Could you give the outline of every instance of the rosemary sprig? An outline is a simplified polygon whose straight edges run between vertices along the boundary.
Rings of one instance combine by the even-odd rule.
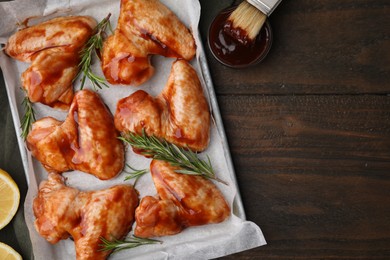
[[[141,136],[130,132],[119,137],[122,141],[129,144],[134,148],[141,151],[142,154],[151,158],[169,162],[173,166],[177,166],[182,169],[176,170],[177,173],[192,175],[197,175],[218,181],[228,186],[226,182],[216,177],[209,157],[207,157],[207,161],[200,159],[195,153],[190,150],[181,148],[164,140],[160,140],[154,136],[147,136],[144,130]]]
[[[32,125],[36,120],[35,114],[32,103],[28,97],[26,95],[22,102],[25,112],[23,117],[21,121],[21,127],[22,131],[21,136],[23,139],[26,139],[32,127]]]
[[[126,173],[129,175],[125,177],[124,181],[125,181],[136,178],[135,179],[134,186],[135,186],[139,178],[143,175],[149,171],[146,169],[144,169],[138,170],[132,167],[128,164],[125,165],[133,171],[131,172],[125,170],[125,174]]]
[[[120,240],[116,239],[114,241],[110,241],[106,239],[103,237],[100,238],[102,242],[102,244],[100,244],[101,248],[99,251],[111,251],[112,249],[112,253],[114,253],[125,249],[129,249],[144,245],[162,243],[161,241],[152,239],[142,238],[133,235],[133,236],[124,240]]]
[[[96,91],[97,88],[102,89],[102,85],[108,88],[109,87],[106,83],[104,78],[100,77],[93,73],[91,68],[93,53],[96,53],[99,58],[101,49],[102,51],[104,38],[106,37],[106,30],[108,26],[112,32],[110,21],[111,12],[108,16],[103,19],[94,29],[94,33],[84,46],[80,53],[81,60],[79,64],[79,71],[75,78],[76,80],[82,73],[83,75],[81,81],[81,85],[80,89],[83,89],[87,77],[88,78]]]

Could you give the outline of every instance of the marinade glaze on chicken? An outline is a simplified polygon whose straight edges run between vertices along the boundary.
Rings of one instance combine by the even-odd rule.
[[[48,180],[41,182],[38,194],[33,203],[33,210],[36,218],[35,225],[36,231],[49,242],[54,244],[71,236],[74,240],[76,252],[76,259],[81,260],[103,260],[109,255],[110,251],[101,251],[102,237],[110,241],[117,239],[122,239],[128,234],[134,221],[134,212],[139,202],[137,192],[129,185],[117,185],[107,189],[94,191],[83,192],[65,185],[61,175],[54,173],[49,173]]]
[[[78,65],[80,61],[80,51],[93,32],[96,22],[94,19],[88,16],[70,16],[66,17],[58,17],[34,26],[28,27],[17,32],[9,38],[4,51],[10,56],[20,61],[27,62],[31,62],[31,66],[21,75],[22,84],[31,102],[39,102],[52,107],[64,109],[68,109],[73,97],[73,81],[78,71]]]
[[[76,92],[67,117],[64,122],[59,121],[51,117],[46,117],[37,121],[32,125],[32,129],[27,138],[27,145],[34,157],[39,160],[48,171],[63,172],[71,170],[79,170],[93,175],[100,179],[104,180],[111,179],[121,172],[124,166],[124,144],[118,139],[119,133],[115,128],[112,115],[97,93],[89,90],[83,90]]]
[[[191,60],[195,55],[196,51],[196,46],[192,35],[188,28],[184,25],[170,9],[157,0],[121,0],[120,13],[117,27],[113,35],[109,36],[104,45],[102,56],[102,70],[108,82],[112,84],[135,85],[140,85],[146,81],[154,74],[154,68],[150,61],[151,55],[160,55],[168,57],[173,57],[187,60]]]
[[[163,138],[169,142],[196,151],[202,151],[206,149],[209,143],[210,135],[210,111],[201,85],[196,72],[188,62],[184,60],[179,60],[174,62],[166,86],[157,97],[153,97],[144,91],[140,90],[125,98],[119,100],[114,117],[116,128],[120,131],[125,133],[129,131],[138,134],[142,134],[143,128],[148,136],[154,135],[159,138]]]

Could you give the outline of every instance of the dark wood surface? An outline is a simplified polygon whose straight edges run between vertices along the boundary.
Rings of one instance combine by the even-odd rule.
[[[268,245],[223,258],[225,259],[390,259],[390,2],[386,0],[365,0],[283,1],[270,18],[274,33],[274,42],[270,53],[264,62],[254,67],[242,70],[236,70],[225,67],[214,60],[207,47],[207,28],[218,11],[235,1],[201,0],[202,14],[200,27],[238,181],[248,220],[255,222],[264,232]],[[0,90],[0,136],[2,143],[0,150],[0,167],[17,174],[16,180],[25,193],[26,185],[6,94],[3,86]],[[27,232],[23,224],[23,216],[21,208],[10,226],[0,232],[0,240],[14,244],[27,260],[30,254]]]

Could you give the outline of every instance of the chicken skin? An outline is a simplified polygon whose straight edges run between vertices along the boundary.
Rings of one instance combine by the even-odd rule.
[[[230,209],[223,196],[219,190],[211,181],[200,176],[181,174],[174,172],[180,168],[171,166],[168,162],[153,160],[151,163],[150,169],[154,183],[158,193],[158,198],[147,196],[142,199],[140,204],[136,211],[136,226],[134,234],[140,237],[151,237],[171,235],[177,234],[187,227],[203,225],[213,223],[220,223],[230,216]]]
[[[68,109],[73,97],[73,92],[72,83],[78,72],[78,65],[80,61],[80,57],[79,53],[85,43],[92,35],[96,22],[93,18],[85,16],[71,16],[67,17],[60,17],[20,30],[10,37],[6,45],[5,52],[10,56],[22,62],[31,62],[31,66],[26,71],[22,73],[21,79],[23,87],[26,91],[29,98],[32,102],[39,102],[52,107],[63,109]]]
[[[190,60],[194,57],[196,50],[196,45],[191,33],[170,9],[169,9],[158,0],[121,0],[120,13],[116,30],[105,42],[102,54],[102,70],[108,82],[112,84],[139,85],[148,80],[154,74],[154,69],[150,62],[150,55],[159,55],[179,58]]]
[[[170,75],[167,84],[161,93],[155,98],[144,91],[140,90],[125,98],[119,100],[114,118],[116,128],[120,131],[125,133],[129,131],[141,135],[144,128],[146,134],[150,136],[154,135],[159,138],[163,138],[169,142],[195,151],[202,151],[206,149],[208,145],[210,136],[210,113],[208,105],[196,72],[186,60],[178,60],[173,63]]]
[[[27,146],[31,151],[33,156],[39,160],[48,171],[63,172],[71,170],[79,170],[93,175],[103,180],[109,179],[115,177],[124,168],[124,144],[117,138],[119,134],[115,128],[113,118],[110,112],[97,93],[89,90],[83,90],[76,93],[72,103],[67,117],[64,122],[59,121],[51,117],[46,117],[37,121],[32,125],[32,129],[27,137]]]
[[[134,221],[134,212],[139,202],[137,193],[132,186],[126,185],[118,185],[107,189],[96,191],[83,192],[65,185],[61,175],[54,173],[49,173],[48,180],[41,183],[38,194],[33,203],[33,211],[36,218],[35,225],[37,232],[49,242],[54,244],[71,236],[74,240],[76,252],[76,259],[81,260],[85,260],[89,259],[93,260],[106,259],[110,252],[100,250],[101,237],[111,241],[115,239],[122,239],[128,234]]]

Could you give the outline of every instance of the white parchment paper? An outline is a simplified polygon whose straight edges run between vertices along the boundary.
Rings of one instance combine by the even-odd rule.
[[[252,222],[245,220],[245,215],[237,188],[235,176],[215,95],[204,54],[198,31],[198,26],[200,15],[200,5],[198,0],[162,0],[192,31],[197,44],[197,58],[191,62],[196,69],[201,80],[210,105],[214,120],[211,130],[211,141],[207,150],[200,155],[204,157],[208,155],[219,178],[227,181],[229,185],[216,183],[233,210],[231,217],[222,223],[188,228],[179,234],[160,238],[163,244],[144,246],[110,255],[110,259],[209,259],[238,252],[266,244],[260,228]],[[111,25],[115,28],[119,14],[120,0],[37,0],[33,1],[25,0],[15,0],[17,1],[0,3],[0,43],[6,43],[9,36],[13,34],[24,21],[29,18],[29,26],[58,16],[73,15],[89,15],[99,21],[111,13]],[[70,239],[62,241],[55,245],[51,245],[38,234],[33,225],[35,218],[32,211],[32,202],[37,193],[39,183],[47,177],[47,173],[38,161],[32,158],[22,138],[18,139],[29,188],[25,203],[25,218],[30,234],[35,259],[75,259],[74,243]],[[97,91],[112,112],[116,110],[116,104],[118,100],[129,95],[137,90],[142,89],[154,96],[160,93],[167,81],[173,59],[156,56],[151,60],[157,71],[151,80],[139,87],[127,86],[113,86]],[[29,64],[16,61],[0,52],[0,64],[5,80],[17,135],[20,136],[20,121],[24,113],[21,103],[24,96],[21,86],[20,76],[22,72],[28,68]],[[79,171],[72,171],[63,174],[67,179],[67,185],[83,190],[93,190],[105,188],[124,182],[126,172],[113,179],[106,181],[99,180],[93,176]],[[141,198],[147,195],[157,195],[150,174],[140,178],[136,186]],[[61,120],[65,119],[66,112],[53,109],[41,104],[34,104],[37,119],[47,116],[51,116]],[[126,153],[126,162],[138,169],[149,168],[150,160],[133,153],[129,148]],[[97,74],[102,75],[98,60],[91,69]],[[80,83],[76,81],[75,90],[80,89]]]

